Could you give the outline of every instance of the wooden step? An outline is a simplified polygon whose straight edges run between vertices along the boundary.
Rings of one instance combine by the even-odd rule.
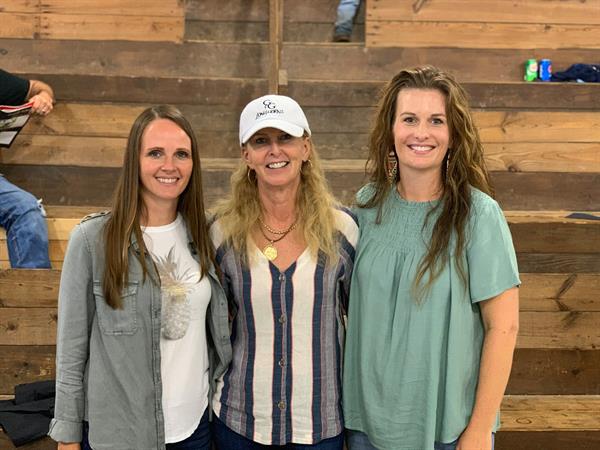
[[[599,49],[600,45],[597,36],[600,31],[600,25],[586,24],[584,28],[580,25],[547,24],[543,23],[523,24],[478,22],[453,22],[443,21],[437,22],[391,21],[368,21],[366,32],[366,47],[391,47],[432,48],[436,47],[494,49],[524,49],[532,51],[540,48],[557,49]]]
[[[588,450],[595,448],[593,443],[600,443],[600,396],[535,396],[505,396],[501,409],[501,428],[496,438],[496,449],[501,450],[514,450],[515,448],[552,450],[564,448],[564,444],[568,442],[568,447],[573,450]],[[56,449],[56,444],[47,437],[40,441],[21,448],[40,450]],[[557,434],[565,434],[570,439],[558,445],[553,444],[538,446],[539,442],[548,440],[547,434],[554,438]],[[13,450],[12,444],[4,433],[0,432],[0,450]],[[520,436],[522,440],[526,439],[526,447],[509,447],[507,442]],[[1,398],[7,400],[12,399],[11,395],[5,395]]]
[[[458,1],[443,0],[438,2],[424,2],[413,4],[391,0],[368,1],[366,46],[418,47],[498,48],[523,49],[554,48],[574,49],[579,48],[598,48],[598,41],[595,37],[600,29],[600,16],[597,4],[582,2],[549,2],[542,0],[514,2],[508,7],[492,0],[484,0],[474,5],[466,0]]]
[[[266,43],[229,43],[201,42],[171,43],[95,41],[63,41],[20,39],[2,39],[3,69],[13,72],[49,74],[83,74],[101,76],[195,78],[199,77],[252,78],[268,78],[269,49]],[[555,71],[564,70],[576,61],[596,61],[597,50],[576,49],[564,50],[543,49],[521,50],[429,48],[425,49],[405,48],[377,48],[366,51],[362,45],[284,43],[282,51],[282,64],[291,80],[388,81],[399,69],[426,63],[437,65],[455,74],[461,82],[517,82],[523,80],[524,62],[530,58],[550,58]]]
[[[522,281],[520,331],[517,345],[518,349],[563,349],[596,350],[600,349],[600,332],[597,326],[600,320],[600,307],[598,294],[600,290],[600,274],[538,274],[522,273]],[[21,270],[1,270],[0,277],[1,296],[0,302],[0,345],[53,345],[59,277],[59,270]]]
[[[600,312],[600,273],[569,274],[565,273],[529,273],[521,272],[521,278],[522,284],[520,290],[520,308],[522,312],[542,312],[549,313],[556,312],[579,313]],[[34,307],[56,307],[60,277],[60,270],[54,269],[11,269],[0,271],[0,307],[17,307],[21,308]]]
[[[600,271],[600,264],[592,262],[600,258],[600,220],[595,220],[591,217],[600,217],[600,213],[587,213],[589,218],[567,218],[572,213],[564,211],[545,212],[519,211],[507,211],[506,214],[520,262],[531,261],[529,265],[533,265],[533,261],[540,261],[544,258],[559,258],[576,260],[581,259],[580,264],[585,265],[584,261],[591,261],[587,270],[578,270],[578,272],[593,272]],[[91,210],[91,208],[77,208],[71,213],[67,213],[70,217],[51,217],[58,212],[66,213],[68,209],[64,207],[56,210],[50,209],[48,221],[50,248],[50,257],[52,262],[61,262],[63,258],[70,232],[84,214],[82,212]],[[6,237],[4,230],[0,230],[0,261],[7,265],[8,257],[6,246]],[[521,271],[530,271],[527,262]]]
[[[559,210],[568,209],[574,211],[600,211],[600,196],[596,194],[600,185],[600,173],[522,172],[493,171],[490,175],[499,202],[504,210]],[[0,171],[13,183],[37,196],[43,198],[46,204],[56,204],[82,206],[90,205],[107,206],[111,203],[112,190],[98,187],[115,186],[120,172],[120,168],[94,167],[52,166],[0,164]],[[326,175],[334,194],[345,204],[352,203],[357,190],[367,181],[363,173],[349,172],[345,170],[329,170]],[[206,205],[213,205],[216,200],[226,195],[229,190],[230,170],[203,170]]]
[[[68,102],[82,103],[99,102],[157,104],[162,103],[179,104],[227,105],[239,111],[252,99],[264,95],[268,88],[266,79],[253,78],[151,77],[109,76],[81,74],[58,74],[18,71],[19,76],[29,79],[41,79],[53,86],[59,103]],[[600,83],[528,83],[521,81],[499,82],[462,82],[463,86],[469,95],[471,107],[479,109],[522,110],[532,111],[539,110],[540,115],[553,110],[597,110],[596,106],[600,101]],[[283,87],[285,93],[298,101],[304,107],[375,107],[381,89],[385,86],[385,81],[352,81],[331,79],[313,80],[289,79],[288,85]],[[96,89],[88,89],[91,84]]]
[[[187,2],[186,15],[186,40],[222,41],[243,42],[260,42],[269,40],[268,18],[269,12],[269,1],[247,2],[240,0],[231,0],[225,9],[219,0],[194,0]],[[333,34],[333,25],[336,19],[337,2],[318,0],[291,1],[284,1],[283,10],[284,14],[283,35],[284,41],[307,42],[330,42]],[[353,29],[353,41],[364,42],[364,5],[357,12]]]
[[[118,168],[122,166],[123,157],[126,141],[125,137],[72,136],[66,135],[35,134],[21,133],[10,148],[4,149],[0,155],[0,164],[9,165],[64,166]],[[600,142],[584,143],[553,142],[545,143],[520,142],[510,143],[490,142],[484,144],[484,153],[488,170],[497,172],[526,173],[532,172],[593,173],[600,172],[600,161],[597,156],[600,151]],[[313,141],[323,161],[324,169],[330,171],[346,171],[360,174],[364,173],[366,160],[368,156],[368,136],[364,134],[341,134],[315,134]],[[233,170],[239,163],[240,152],[236,142],[237,134],[233,132],[219,132],[202,131],[197,133],[200,142],[200,150],[203,170]],[[352,137],[356,138],[352,145],[343,146]],[[87,148],[87,152],[81,152],[81,148]]]
[[[120,40],[143,41],[162,41],[181,42],[184,34],[184,9],[183,2],[172,0],[159,1],[155,0],[131,0],[127,2],[101,2],[101,6],[96,2],[89,1],[67,2],[59,0],[48,0],[42,4],[38,2],[10,2],[1,9],[0,20],[4,25],[0,30],[0,38],[59,39],[82,40]]]
[[[485,109],[474,109],[473,116],[484,144],[526,144],[559,143],[600,144],[600,111],[512,111]],[[82,103],[70,102],[56,105],[52,114],[43,118],[33,117],[22,131],[22,135],[62,135],[69,136],[126,138],[134,120],[149,105]],[[316,139],[323,135],[349,133],[365,135],[370,132],[370,119],[376,111],[374,107],[309,106],[304,109]],[[180,109],[192,124],[197,133],[203,135],[229,133],[227,142],[238,153],[240,145],[233,138],[239,127],[239,108],[226,105],[196,105],[181,105]],[[595,159],[589,161],[596,170],[600,170],[600,160]],[[205,147],[203,152],[211,152],[210,148]],[[218,155],[207,153],[210,158]]]

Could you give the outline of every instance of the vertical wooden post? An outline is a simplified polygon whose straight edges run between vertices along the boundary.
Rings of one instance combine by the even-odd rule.
[[[270,42],[270,62],[271,60],[269,75],[269,93],[275,94],[279,94],[281,58],[281,52],[283,37],[283,0],[270,0],[269,7],[269,20]]]

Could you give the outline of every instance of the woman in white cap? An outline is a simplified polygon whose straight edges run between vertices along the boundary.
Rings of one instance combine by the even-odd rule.
[[[216,219],[210,230],[217,253],[216,260],[222,271],[222,281],[231,306],[233,360],[227,372],[219,379],[213,401],[215,416],[213,433],[218,450],[241,449],[290,448],[343,449],[343,425],[341,405],[341,360],[343,351],[345,310],[358,232],[357,222],[350,212],[339,207],[329,190],[316,152],[311,140],[311,132],[302,108],[291,97],[268,95],[251,101],[243,110],[240,120],[241,163],[231,180],[232,188],[231,196],[216,207]]]

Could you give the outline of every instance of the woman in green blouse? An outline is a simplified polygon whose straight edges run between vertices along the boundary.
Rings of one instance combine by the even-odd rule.
[[[470,112],[465,91],[450,75],[435,68],[427,66],[400,71],[389,83],[383,93],[370,139],[370,182],[357,193],[357,213],[361,231],[351,288],[344,372],[344,410],[350,450],[377,449],[402,450],[489,450],[493,448],[493,433],[498,427],[498,411],[509,376],[518,327],[518,269],[510,233],[501,209],[493,199],[481,143]]]

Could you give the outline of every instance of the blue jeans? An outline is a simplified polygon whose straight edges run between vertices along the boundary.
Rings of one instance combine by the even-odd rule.
[[[0,175],[0,226],[6,230],[7,242],[10,263],[12,268],[51,268],[48,251],[48,235],[47,226],[42,206],[34,196],[14,185]]]
[[[215,415],[213,416],[212,429],[216,450],[260,450],[275,449],[298,450],[343,450],[344,438],[343,432],[337,436],[327,439],[315,444],[296,444],[292,443],[284,445],[265,445],[257,443],[245,437],[234,432],[228,427]]]
[[[347,442],[349,450],[378,450],[371,443],[365,433],[358,431],[347,429]],[[434,443],[434,450],[455,450],[458,443],[458,438],[456,441],[449,443]],[[494,433],[492,433],[492,450],[494,449]]]
[[[208,407],[204,413],[197,428],[189,437],[182,441],[174,443],[166,444],[166,450],[210,450],[211,437],[210,428],[210,424],[208,418]],[[93,450],[90,445],[88,439],[88,434],[89,426],[87,422],[84,422],[83,433],[83,439],[81,445],[81,450]]]
[[[353,21],[357,11],[360,4],[360,0],[340,0],[337,10],[337,16],[335,24],[335,35],[351,35],[353,26]]]

